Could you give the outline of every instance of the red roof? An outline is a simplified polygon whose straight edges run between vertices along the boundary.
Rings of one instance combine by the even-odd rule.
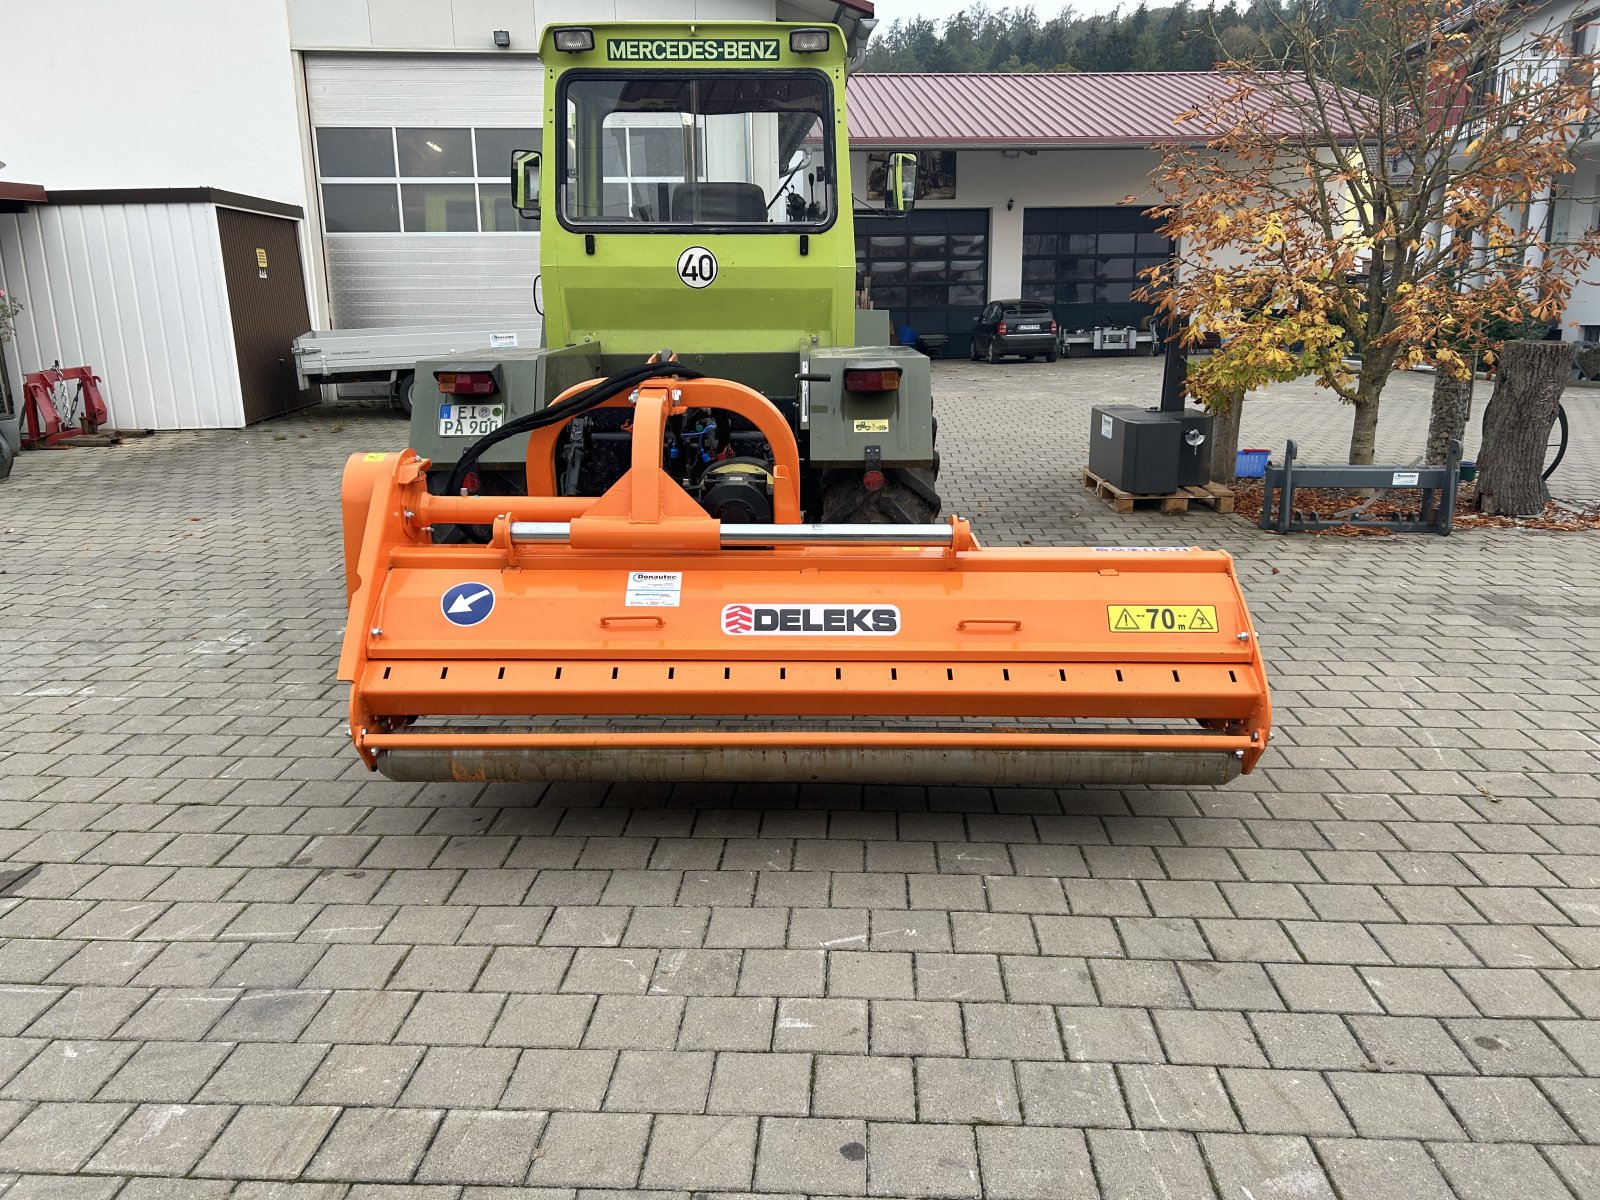
[[[1125,73],[862,73],[848,77],[849,134],[853,146],[1019,147],[1145,145],[1160,141],[1204,141],[1203,125],[1176,126],[1175,118],[1234,86],[1225,75],[1213,72],[1129,72]]]

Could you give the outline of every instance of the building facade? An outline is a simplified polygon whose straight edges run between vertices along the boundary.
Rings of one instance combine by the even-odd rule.
[[[538,232],[512,209],[507,178],[511,150],[537,144],[543,88],[537,36],[544,25],[630,18],[836,21],[861,46],[873,24],[868,0],[498,0],[181,0],[107,5],[97,0],[56,0],[9,8],[5,20],[13,93],[52,97],[37,120],[11,123],[0,135],[0,179],[43,184],[51,200],[0,211],[0,284],[28,303],[5,367],[16,391],[26,370],[88,362],[102,374],[114,423],[155,428],[234,426],[309,401],[275,376],[269,341],[248,316],[264,309],[255,276],[279,289],[290,268],[303,280],[305,328],[537,323]],[[1151,201],[1152,142],[1165,137],[1205,76],[920,76],[853,76],[849,88],[859,271],[864,293],[899,324],[949,336],[946,354],[965,354],[969,329],[986,300],[1019,297],[1050,302],[1067,328],[1141,324],[1150,310],[1133,297],[1137,273],[1170,251],[1143,211]],[[879,216],[882,156],[896,149],[920,154],[923,186],[910,218]],[[293,229],[274,249],[240,243],[249,263],[233,263],[227,213],[274,219]],[[64,28],[73,29],[73,88],[60,88],[58,47]],[[274,407],[253,388],[286,391]]]

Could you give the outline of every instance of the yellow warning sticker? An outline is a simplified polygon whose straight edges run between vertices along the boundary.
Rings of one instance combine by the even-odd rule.
[[[1109,629],[1113,632],[1181,632],[1214,633],[1218,631],[1216,606],[1203,605],[1148,606],[1132,605],[1112,605],[1107,608]]]
[[[888,433],[890,426],[888,419],[859,419],[854,421],[853,428],[855,433]]]
[[[268,258],[266,250],[258,246],[255,251],[258,268],[263,269],[268,268]]]
[[[367,462],[382,462],[387,458],[387,453],[367,453],[363,455],[363,460]]]

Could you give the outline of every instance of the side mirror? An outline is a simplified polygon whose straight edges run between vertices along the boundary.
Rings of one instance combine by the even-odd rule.
[[[512,158],[511,180],[513,205],[523,217],[536,221],[540,219],[541,156],[539,152],[527,150],[514,150]]]
[[[908,214],[914,209],[917,166],[917,157],[910,153],[895,153],[890,156],[885,207],[889,213]]]

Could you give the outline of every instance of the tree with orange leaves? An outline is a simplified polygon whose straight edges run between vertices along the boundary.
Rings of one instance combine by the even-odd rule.
[[[1310,375],[1355,408],[1349,461],[1372,463],[1381,394],[1394,368],[1432,365],[1444,378],[1470,380],[1474,363],[1493,359],[1496,327],[1557,321],[1584,264],[1600,251],[1600,234],[1589,230],[1555,242],[1546,231],[1552,185],[1573,172],[1572,150],[1600,114],[1595,56],[1575,51],[1571,28],[1540,24],[1537,5],[1500,0],[1364,0],[1355,8],[1316,0],[1281,20],[1255,53],[1227,63],[1214,99],[1179,118],[1181,139],[1165,147],[1156,173],[1165,231],[1180,247],[1172,263],[1148,272],[1144,293],[1193,345],[1208,333],[1221,338],[1220,350],[1189,365],[1188,391],[1212,407],[1273,382]]]

